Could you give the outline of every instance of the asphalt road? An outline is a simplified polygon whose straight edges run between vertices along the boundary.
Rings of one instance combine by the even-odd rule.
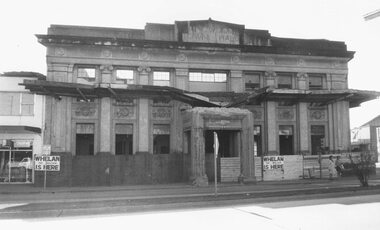
[[[163,229],[167,230],[176,229],[186,230],[203,229],[264,229],[269,230],[290,229],[315,230],[313,229],[334,230],[342,229],[347,230],[353,229],[378,230],[380,225],[380,194],[345,196],[341,194],[325,194],[334,197],[309,197],[297,197],[278,199],[264,200],[254,203],[222,205],[218,207],[211,203],[191,208],[178,206],[168,210],[158,209],[154,211],[148,209],[142,212],[128,213],[110,213],[104,212],[100,215],[95,215],[88,213],[89,215],[63,217],[57,218],[29,219],[25,220],[15,219],[0,220],[0,226],[12,226],[12,228],[33,230],[38,229],[79,229],[84,228],[107,229],[116,227],[130,229]]]
[[[169,197],[133,199],[118,197],[111,199],[97,197],[94,199],[85,198],[79,199],[75,198],[55,201],[51,199],[45,200],[42,199],[30,200],[24,203],[16,202],[8,202],[2,201],[0,205],[0,219],[14,219],[47,218],[76,216],[113,214],[124,213],[137,213],[153,211],[186,210],[205,208],[228,207],[240,205],[255,205],[259,204],[268,207],[274,207],[281,206],[281,207],[310,204],[314,205],[316,201],[321,203],[335,201],[341,198],[345,205],[354,202],[376,202],[380,201],[380,197],[378,196],[379,190],[361,190],[355,191],[309,194],[284,194],[281,196],[257,196],[254,194],[235,194],[215,196],[206,195],[202,196]]]

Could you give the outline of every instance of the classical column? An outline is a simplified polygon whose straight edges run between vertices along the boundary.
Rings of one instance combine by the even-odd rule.
[[[252,183],[256,182],[255,171],[254,153],[253,148],[254,144],[253,143],[253,115],[254,114],[250,113],[242,120],[242,134],[241,132],[242,146],[241,161],[242,167],[241,172],[242,174],[240,180],[241,181],[245,183]]]
[[[278,144],[278,133],[276,117],[276,102],[270,101],[264,102],[265,104],[265,121],[264,119],[266,138],[266,142],[267,155],[277,155],[278,153],[278,148],[277,150]]]
[[[151,136],[149,130],[149,114],[150,116],[149,107],[149,100],[145,98],[140,98],[138,101],[138,147],[137,152],[149,152],[150,138]],[[152,70],[148,67],[143,66],[145,67],[139,67],[138,69],[139,75],[138,80],[139,80],[138,84],[143,85],[148,85],[149,83],[149,74]]]
[[[111,98],[109,97],[104,97],[100,99],[100,130],[99,134],[100,140],[100,145],[99,152],[104,153],[111,153],[111,139],[112,141],[111,134]],[[111,66],[102,66],[100,67],[101,73],[101,82],[104,83],[111,83],[111,79],[113,67]]]
[[[205,157],[205,141],[204,136],[203,119],[198,113],[192,114],[191,141],[191,181],[193,181],[193,184],[197,186],[208,186],[208,179],[206,174]]]
[[[300,102],[297,106],[297,122],[299,137],[299,151],[303,154],[309,154],[309,127],[308,110],[308,103]],[[297,88],[301,90],[305,90],[308,89],[307,81],[308,75],[305,73],[297,73]]]

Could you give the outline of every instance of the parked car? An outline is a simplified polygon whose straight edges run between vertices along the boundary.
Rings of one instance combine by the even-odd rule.
[[[21,167],[25,167],[27,169],[32,169],[33,167],[33,163],[31,159],[32,158],[23,158],[19,164],[18,166]]]

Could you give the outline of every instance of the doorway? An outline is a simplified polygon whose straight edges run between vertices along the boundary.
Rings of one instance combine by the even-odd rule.
[[[311,147],[312,155],[319,155],[325,146],[324,147],[325,135],[325,127],[322,125],[311,125]]]
[[[279,128],[279,145],[280,155],[294,155],[294,143],[293,126],[285,125],[280,125]]]

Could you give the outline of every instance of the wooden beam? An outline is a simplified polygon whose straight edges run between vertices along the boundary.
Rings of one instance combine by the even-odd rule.
[[[85,101],[88,101],[88,99],[83,93],[80,89],[81,88],[76,88],[77,91]]]

